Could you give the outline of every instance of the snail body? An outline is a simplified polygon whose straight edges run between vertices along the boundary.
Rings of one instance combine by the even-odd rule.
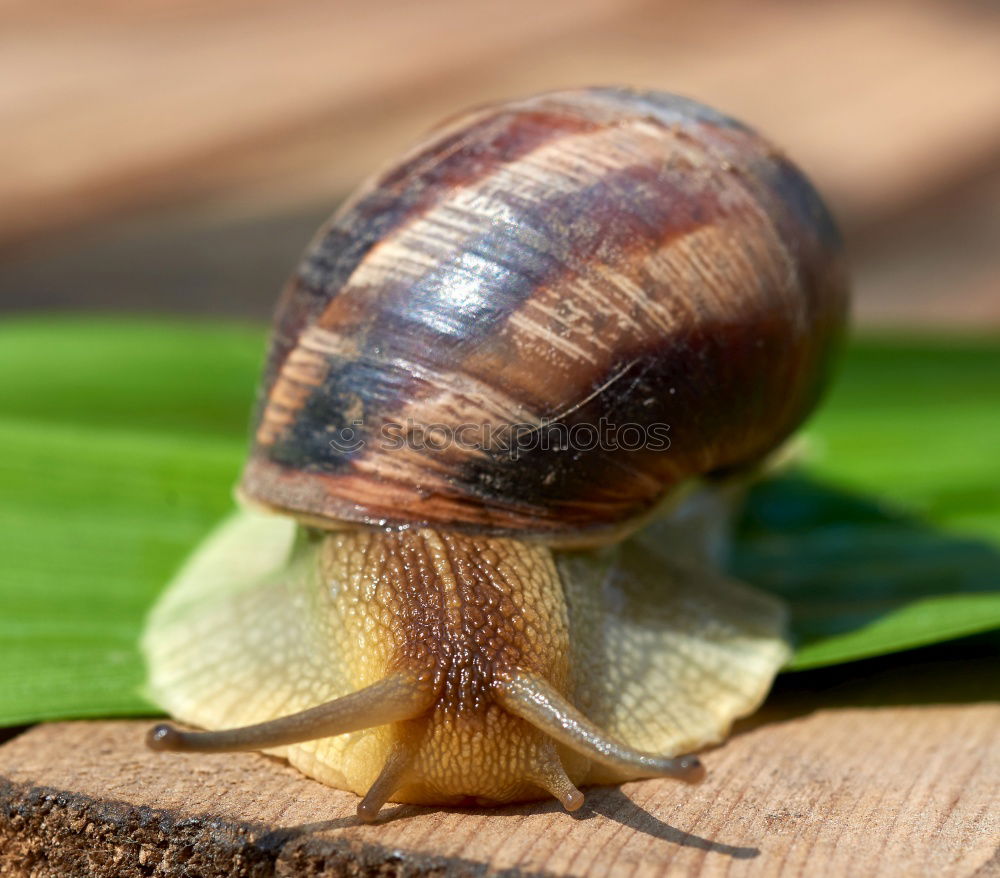
[[[716,571],[703,548],[721,516],[716,503],[799,425],[820,396],[844,321],[846,290],[839,240],[822,202],[800,172],[754,131],[698,103],[660,93],[591,88],[480,108],[449,122],[357,192],[319,233],[281,296],[255,417],[254,442],[238,493],[251,510],[227,525],[194,557],[153,613],[145,640],[153,696],[180,720],[219,731],[154,730],[150,743],[162,749],[270,749],[319,780],[365,795],[358,812],[370,820],[386,800],[432,803],[524,800],[552,794],[572,809],[583,800],[575,785],[657,775],[700,777],[697,758],[678,756],[720,738],[734,718],[756,707],[785,657],[780,606]],[[709,514],[674,500],[701,478]]]

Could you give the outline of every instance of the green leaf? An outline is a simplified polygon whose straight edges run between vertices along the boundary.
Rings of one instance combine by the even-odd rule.
[[[245,454],[246,424],[264,347],[264,329],[134,319],[37,318],[7,321],[0,333],[0,725],[57,717],[142,714],[153,710],[138,694],[143,672],[135,644],[146,609],[186,554],[231,506],[230,493]],[[834,663],[968,634],[1000,625],[1000,495],[998,382],[1000,349],[992,340],[951,342],[882,339],[856,342],[848,350],[844,372],[827,405],[807,432],[815,452],[806,475],[785,476],[758,487],[752,496],[734,561],[741,575],[790,599],[798,648],[794,668]]]
[[[1000,551],[988,541],[957,536],[886,506],[883,502],[823,484],[802,475],[790,475],[757,486],[752,493],[734,552],[733,571],[746,581],[779,594],[789,602],[796,649],[790,668],[807,669],[902,650],[1000,627]]]
[[[230,490],[242,462],[246,419],[265,338],[261,330],[195,327],[165,322],[49,319],[9,322],[0,331],[0,724],[17,724],[58,717],[116,715],[152,712],[138,693],[143,674],[136,643],[146,609],[187,552],[231,506]]]
[[[831,394],[805,431],[810,451],[806,467],[810,476],[784,477],[754,490],[734,558],[735,572],[754,583],[782,594],[791,604],[797,649],[791,668],[804,669],[888,653],[1000,627],[1000,342],[990,338],[882,338],[861,339],[850,345]]]
[[[852,344],[831,395],[805,431],[816,444],[818,453],[810,468],[815,475],[860,492],[889,500],[898,508],[952,532],[988,537],[1000,545],[1000,338],[926,339],[872,338]]]

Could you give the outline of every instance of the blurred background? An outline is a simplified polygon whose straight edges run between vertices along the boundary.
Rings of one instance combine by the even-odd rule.
[[[834,208],[850,245],[856,281],[856,321],[865,327],[1000,327],[1000,4],[978,0],[943,2],[681,2],[639,0],[507,0],[503,4],[447,0],[210,0],[0,0],[0,310],[72,309],[217,314],[259,321],[269,316],[279,288],[317,225],[363,177],[398,153],[440,118],[470,104],[557,87],[617,83],[671,90],[694,97],[750,122],[778,143],[812,176]]]

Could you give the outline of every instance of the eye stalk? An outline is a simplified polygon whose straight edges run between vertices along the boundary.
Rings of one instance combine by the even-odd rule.
[[[156,724],[145,737],[148,748],[158,751],[213,753],[265,749],[302,743],[374,727],[417,719],[432,710],[441,695],[416,677],[397,673],[364,689],[295,714],[244,727],[218,731],[184,731],[166,723]],[[632,749],[604,734],[546,682],[527,673],[515,673],[496,685],[496,704],[559,743],[626,776],[671,777],[690,783],[700,782],[706,773],[698,757],[664,758]],[[388,752],[385,763],[356,810],[364,822],[374,822],[382,806],[405,784],[414,760],[414,744],[403,731]],[[526,778],[552,794],[570,812],[580,809],[585,797],[570,780],[554,747],[550,744],[540,750],[540,757],[527,774]]]
[[[696,784],[705,778],[705,769],[698,757],[665,758],[626,747],[603,733],[545,681],[527,674],[516,674],[499,685],[498,702],[511,713],[522,718],[558,742],[599,763],[626,776],[645,777],[670,777]]]
[[[223,731],[182,731],[168,724],[158,724],[147,735],[146,743],[153,750],[181,752],[223,752],[266,749],[349,733],[358,730],[411,719],[425,713],[435,701],[436,692],[413,676],[395,674],[364,689],[300,712],[264,722]]]

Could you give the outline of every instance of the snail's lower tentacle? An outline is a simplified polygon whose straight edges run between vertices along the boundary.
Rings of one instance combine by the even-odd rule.
[[[163,722],[151,729],[146,738],[147,745],[153,750],[199,752],[217,752],[249,750],[288,745],[414,718],[430,708],[438,694],[433,687],[405,673],[397,673],[358,691],[300,712],[257,724],[220,731],[183,731]]]
[[[570,812],[578,810],[584,802],[584,795],[572,782],[568,776],[553,743],[549,742],[545,752],[545,759],[529,777],[532,781],[558,799],[565,809]]]
[[[401,742],[395,742],[379,775],[357,807],[358,817],[365,822],[375,822],[381,808],[402,785],[412,762],[413,755],[412,750]]]
[[[634,776],[638,773],[645,776],[668,776],[691,782],[698,782],[704,777],[704,769],[700,760],[694,756],[667,758],[629,748],[604,734],[543,679],[521,672],[510,676],[501,683],[497,696],[499,703],[509,712],[525,720],[560,743],[601,764]]]

